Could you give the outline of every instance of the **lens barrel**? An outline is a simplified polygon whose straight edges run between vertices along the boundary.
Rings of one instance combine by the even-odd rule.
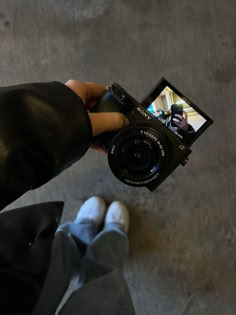
[[[155,180],[157,180],[160,175],[166,168],[168,164],[169,146],[165,135],[159,132],[153,123],[147,123],[141,122],[139,123],[131,124],[125,128],[121,129],[119,133],[114,137],[108,154],[108,159],[111,170],[117,178],[128,185],[140,187],[145,186]]]

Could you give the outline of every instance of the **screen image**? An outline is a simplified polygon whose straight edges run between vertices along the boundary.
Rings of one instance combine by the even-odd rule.
[[[189,144],[196,135],[197,131],[203,126],[206,121],[206,119],[202,116],[182,98],[173,91],[170,87],[166,86],[150,105],[146,109],[153,115],[164,125],[172,132],[182,139],[183,143]]]

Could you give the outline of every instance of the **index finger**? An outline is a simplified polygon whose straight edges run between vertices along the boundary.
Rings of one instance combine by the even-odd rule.
[[[174,116],[178,118],[183,119],[183,116],[179,114],[175,114]]]
[[[86,102],[90,102],[91,101],[96,100],[101,97],[104,93],[106,89],[105,87],[99,84],[92,82],[84,82],[86,88],[85,93],[86,91]]]

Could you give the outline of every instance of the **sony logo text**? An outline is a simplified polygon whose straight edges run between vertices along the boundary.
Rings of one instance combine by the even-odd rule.
[[[146,119],[150,120],[151,118],[144,110],[139,107],[137,107],[137,111],[141,113],[139,114],[142,114]]]

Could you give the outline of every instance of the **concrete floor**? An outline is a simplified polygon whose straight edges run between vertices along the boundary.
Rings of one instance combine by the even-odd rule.
[[[118,82],[140,101],[160,77],[164,76],[212,117],[216,123],[192,146],[193,152],[187,167],[180,166],[153,194],[147,190],[125,186],[111,174],[105,155],[90,150],[82,160],[43,187],[28,193],[7,208],[11,208],[51,200],[65,200],[64,220],[73,219],[80,205],[91,195],[99,195],[108,200],[120,199],[129,206],[131,218],[130,240],[131,244],[131,253],[125,269],[125,273],[134,303],[138,315],[181,315],[185,314],[230,315],[236,314],[236,168],[236,136],[235,132],[236,110],[235,96],[236,92],[236,0],[175,0],[93,0],[89,1],[63,0],[54,1],[50,0],[0,0],[0,85],[9,85],[28,82],[58,80],[64,82],[71,78],[98,82],[105,85]]]

